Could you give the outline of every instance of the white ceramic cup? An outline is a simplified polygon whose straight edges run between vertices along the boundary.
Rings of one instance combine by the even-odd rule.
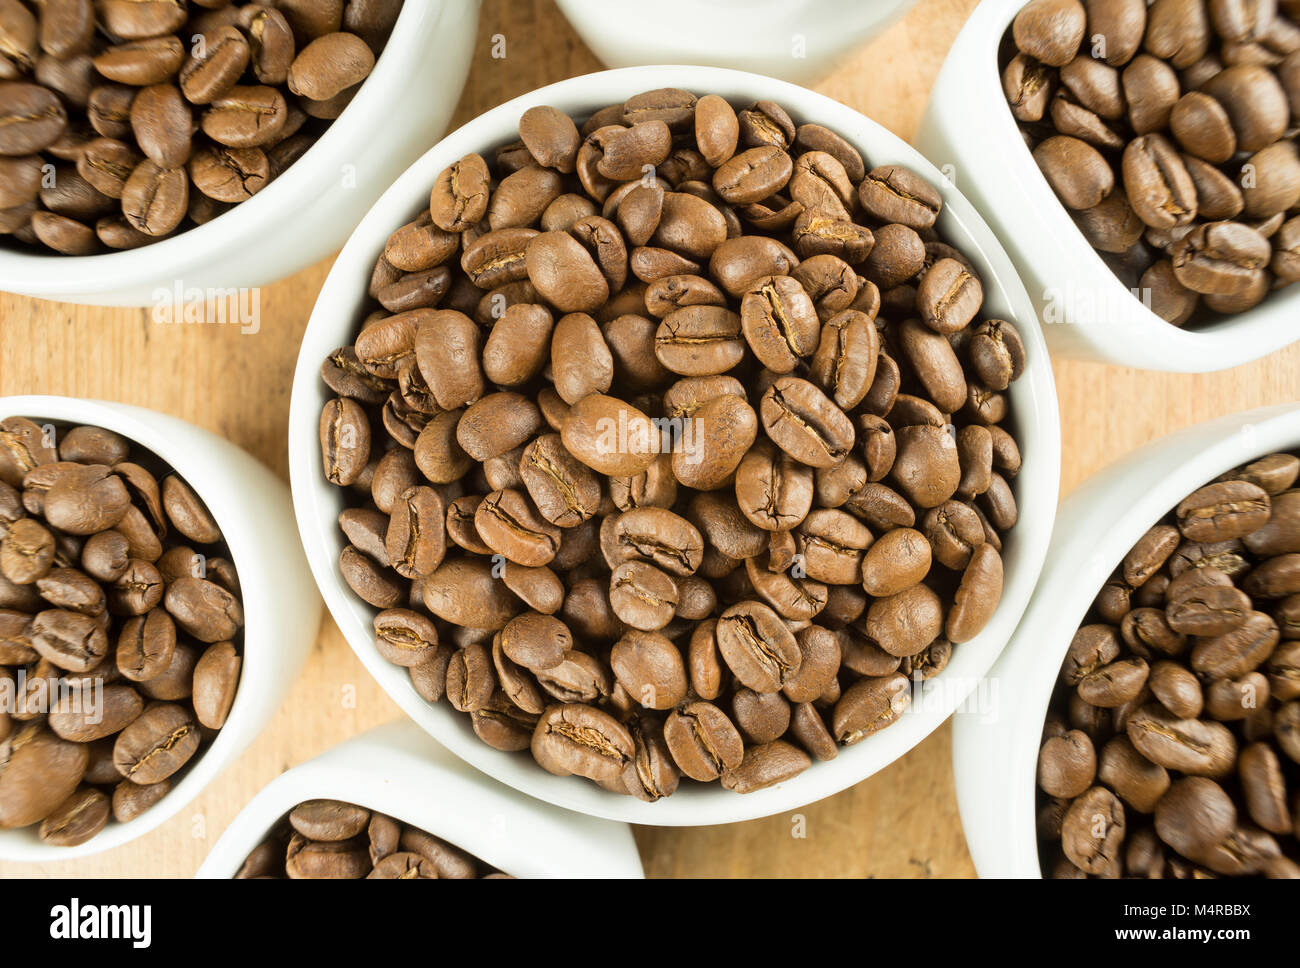
[[[219,525],[240,578],[244,619],[241,682],[225,726],[187,768],[168,794],[142,815],[124,824],[111,819],[105,829],[86,843],[73,847],[49,846],[38,839],[37,826],[0,831],[0,859],[28,862],[68,860],[120,846],[152,830],[176,814],[242,753],[264,728],[282,702],[317,636],[321,606],[294,531],[289,489],[262,464],[230,442],[182,420],[153,411],[117,403],[50,396],[0,396],[0,419],[23,415],[42,425],[46,420],[103,427],[126,437],[171,466],[199,495]]]
[[[640,0],[557,0],[559,6],[589,47],[607,67],[615,68],[668,63],[688,63],[752,71],[798,83],[811,83],[831,73],[838,64],[854,50],[900,19],[917,0],[658,0],[651,6]]]
[[[521,878],[642,878],[644,871],[630,830],[626,825],[588,818],[523,798],[458,760],[408,720],[397,720],[368,731],[277,777],[244,807],[212,849],[196,877],[230,879],[278,821],[300,803],[314,799],[331,799],[359,805],[440,837],[500,871]]]
[[[989,673],[987,695],[994,700],[993,708],[955,716],[953,752],[955,780],[963,826],[979,874],[988,877],[1040,877],[1035,825],[1037,760],[1048,704],[1069,644],[1100,589],[1138,539],[1185,497],[1220,474],[1269,453],[1300,448],[1300,404],[1294,403],[1235,414],[1178,431],[1130,454],[1087,480],[1062,504],[1040,583],[1008,647]]]
[[[1300,285],[1272,293],[1258,306],[1238,315],[1219,316],[1194,330],[1175,327],[1154,314],[1116,276],[1086,240],[1041,173],[1021,135],[1002,90],[998,60],[999,44],[1025,0],[986,0],[976,8],[951,49],[933,89],[915,143],[935,164],[944,169],[986,218],[1009,252],[1037,308],[1053,353],[1125,366],[1180,372],[1205,372],[1227,368],[1264,356],[1300,338]]]
[[[729,822],[768,815],[824,798],[862,780],[904,754],[940,725],[978,683],[1012,632],[1035,584],[1051,531],[1059,483],[1060,439],[1056,397],[1047,351],[1027,297],[998,242],[973,209],[920,154],[879,125],[836,101],[784,82],[726,69],[662,66],[604,72],[565,80],[503,104],[454,132],[412,166],[375,205],[348,242],[327,279],[305,333],[294,382],[289,428],[291,479],[301,535],[324,598],[350,645],[397,704],[445,746],[485,772],[531,796],[591,815],[655,825],[690,825]],[[674,795],[653,804],[610,793],[581,778],[553,776],[540,768],[527,753],[509,754],[490,748],[474,735],[468,718],[445,704],[430,705],[415,692],[406,670],[386,662],[373,646],[373,609],[349,590],[336,565],[345,542],[336,522],[345,495],[324,480],[321,465],[318,417],[331,394],[319,378],[320,363],[334,349],[352,342],[368,301],[366,291],[371,270],[390,233],[428,204],[428,194],[440,171],[469,152],[484,152],[517,138],[517,120],[526,108],[547,103],[578,117],[639,92],[668,86],[720,94],[739,104],[767,98],[782,104],[797,121],[815,121],[835,130],[860,149],[871,165],[902,163],[932,181],[945,197],[938,229],[976,264],[985,288],[985,314],[1015,320],[1025,341],[1029,366],[1010,391],[1014,431],[1024,453],[1024,467],[1013,483],[1021,517],[1005,546],[1006,581],[1000,606],[982,634],[956,648],[947,669],[917,692],[912,709],[900,721],[786,782],[746,795],[685,781]]]
[[[66,256],[10,245],[0,248],[0,290],[71,302],[105,305],[145,306],[169,304],[178,288],[185,303],[225,298],[222,291],[254,288],[276,281],[322,259],[338,248],[361,216],[393,179],[443,133],[454,109],[469,68],[480,0],[413,0],[404,5],[386,47],[352,102],[300,159],[262,191],[208,223],[142,248],[87,256]]]

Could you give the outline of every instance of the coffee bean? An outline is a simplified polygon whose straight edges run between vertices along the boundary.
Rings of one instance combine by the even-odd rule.
[[[811,765],[811,760],[803,751],[781,740],[770,743],[748,747],[740,765],[723,773],[721,780],[723,787],[738,793],[750,793],[791,779]]]
[[[289,824],[302,836],[318,841],[336,842],[349,840],[367,829],[371,816],[370,811],[348,804],[332,800],[315,800],[299,804],[288,816]]]
[[[51,729],[62,738],[74,742],[90,742],[118,733],[137,719],[143,710],[144,703],[137,692],[128,685],[111,685],[104,688],[101,697],[86,694],[91,690],[79,690],[63,697],[51,707],[47,722]]]
[[[717,632],[719,650],[728,666],[741,682],[759,692],[774,692],[798,671],[801,655],[793,636],[774,611],[758,602],[745,602],[723,612],[718,621]]]
[[[1102,874],[1116,866],[1126,831],[1124,811],[1119,799],[1103,787],[1093,787],[1073,801],[1063,820],[1061,843],[1066,857],[1076,866],[1088,873]]]
[[[1050,185],[1067,207],[1077,210],[1088,210],[1101,203],[1114,188],[1114,173],[1104,157],[1092,146],[1077,138],[1059,135],[1044,140],[1034,151],[1034,158]],[[1126,188],[1131,198],[1135,188],[1126,181]],[[1134,203],[1139,215],[1143,211]]]
[[[939,193],[921,177],[901,166],[881,166],[867,173],[858,190],[859,202],[867,214],[883,222],[903,224],[919,231],[933,225],[942,205],[942,199]]]
[[[183,630],[203,642],[225,641],[233,638],[244,623],[243,611],[237,598],[214,582],[199,578],[183,577],[168,584],[164,600],[165,607]]]
[[[837,742],[842,745],[852,745],[897,721],[909,705],[911,698],[906,677],[896,674],[879,677],[871,677],[860,679],[848,688],[835,704],[832,731]]]
[[[609,715],[592,706],[577,704],[561,704],[549,708],[539,721],[532,742],[533,753],[539,764],[549,771],[561,775],[576,774],[597,780],[615,781],[635,754],[635,747],[627,730]]]
[[[793,369],[800,358],[811,355],[818,343],[820,326],[815,307],[801,285],[790,276],[763,278],[741,300],[741,323],[746,340],[754,354],[767,368],[777,373],[786,373]]]
[[[358,84],[368,76],[374,65],[374,54],[363,40],[354,34],[340,31],[317,36],[298,53],[289,68],[288,85],[290,91],[316,101],[329,100],[344,90]]]
[[[119,734],[114,746],[114,761],[122,775],[132,782],[143,785],[153,784],[168,778],[178,771],[196,752],[200,741],[197,722],[182,706],[170,703],[159,703],[148,707],[134,722]]]
[[[739,766],[743,758],[743,742],[741,736],[725,713],[709,702],[697,701],[688,703],[668,716],[664,728],[665,739],[675,763],[685,775],[703,783],[718,778],[724,773]]]
[[[104,793],[89,787],[82,787],[64,801],[40,823],[39,836],[43,842],[56,846],[74,846],[87,842],[102,830],[107,823],[109,812],[109,799]]]
[[[1077,797],[1091,787],[1096,776],[1097,758],[1093,743],[1086,734],[1078,730],[1071,730],[1063,735],[1050,738],[1043,744],[1039,756],[1037,777],[1040,788],[1052,796],[1067,798]]]
[[[211,729],[220,729],[225,723],[233,704],[239,682],[242,660],[231,642],[218,642],[211,645],[205,650],[194,668],[192,698],[196,717],[202,726]]]
[[[1018,47],[1046,64],[1059,67],[1069,62],[1074,56],[1084,36],[1086,17],[1083,5],[1075,0],[1035,0],[1022,8],[1013,21],[1012,30]]]

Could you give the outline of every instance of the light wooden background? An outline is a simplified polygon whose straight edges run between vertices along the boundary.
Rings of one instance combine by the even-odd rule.
[[[0,294],[0,394],[49,393],[119,400],[167,412],[209,428],[246,448],[287,479],[286,433],[291,377],[302,331],[330,263],[324,262],[263,291],[261,333],[241,336],[234,327],[157,326],[144,310],[107,310],[44,302]],[[903,760],[848,791],[801,810],[805,836],[798,838],[791,814],[717,828],[638,828],[635,834],[650,875],[969,876],[974,873],[962,836],[951,777],[949,728],[944,726]],[[41,866],[0,863],[0,876],[191,875],[239,808],[278,773],[399,712],[364,671],[327,615],[308,665],[284,707],[242,759],[167,824],[131,844],[91,858]],[[1060,361],[1054,363],[1063,423],[1064,493],[1110,460],[1176,428],[1236,410],[1300,398],[1300,343],[1260,362],[1216,375],[1175,376]],[[975,0],[922,0],[906,18],[850,59],[816,89],[871,116],[904,138],[912,137],[933,79]],[[484,0],[473,66],[453,127],[510,98],[550,82],[601,68],[550,0]],[[490,57],[491,37],[505,34],[508,54],[504,61]],[[356,708],[344,708],[341,697],[349,685],[356,689]]]

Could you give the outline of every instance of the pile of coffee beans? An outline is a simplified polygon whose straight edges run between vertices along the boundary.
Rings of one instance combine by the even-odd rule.
[[[276,827],[270,836],[251,852],[235,875],[236,879],[499,879],[508,877],[435,836],[380,813],[337,800],[312,800],[299,804]]]
[[[224,725],[240,680],[243,618],[237,577],[215,520],[191,487],[154,455],[109,430],[11,417],[0,421],[0,830],[38,825],[40,839],[57,847],[82,844],[104,829],[110,816],[122,823],[138,817],[168,793],[176,777]]]
[[[764,100],[737,108],[721,97],[661,88],[601,109],[582,125],[554,107],[533,106],[519,119],[519,141],[456,161],[436,178],[428,207],[392,234],[374,268],[370,292],[376,302],[352,344],[330,353],[320,372],[333,394],[319,417],[324,475],[347,492],[340,571],[357,595],[375,608],[376,649],[408,671],[417,693],[469,715],[478,737],[499,750],[530,750],[542,768],[651,801],[673,793],[681,775],[744,793],[782,781],[897,721],[910,704],[912,683],[941,671],[954,645],[978,634],[995,610],[1002,590],[1001,537],[1018,519],[1011,484],[1022,457],[1004,423],[1010,385],[1025,369],[1025,349],[1013,323],[981,316],[983,290],[974,266],[936,232],[941,193],[911,170],[892,164],[872,168],[839,134]]]
[[[400,11],[402,0],[156,0],[0,0],[0,235],[71,256],[138,247],[207,222],[261,190],[297,160],[345,108],[371,70]]]
[[[1295,488],[1300,458],[1280,452],[1237,469],[1194,492],[1140,539],[1096,598],[1086,622],[1072,639],[1051,704],[1038,765],[1040,854],[1045,874],[1058,877],[1162,877],[1239,876],[1300,877],[1300,489]]]
[[[1212,0],[1033,0],[1018,13],[1003,48],[1003,91],[1040,169],[1086,238],[1126,286],[1135,290],[1156,314],[1178,327],[1249,310],[1275,290],[1300,280],[1300,160],[1294,138],[1300,121],[1300,0],[1231,3]]]

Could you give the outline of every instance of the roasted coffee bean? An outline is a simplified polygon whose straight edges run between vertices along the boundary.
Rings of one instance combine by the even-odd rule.
[[[519,611],[518,602],[501,581],[494,577],[490,566],[479,559],[466,557],[448,558],[429,576],[423,580],[421,598],[426,609],[449,622],[471,628],[496,630],[502,627]]]
[[[183,577],[168,584],[163,602],[166,608],[182,629],[202,642],[226,641],[233,638],[244,623],[243,611],[237,598],[225,589],[206,579]]]
[[[539,720],[532,741],[533,753],[539,764],[550,772],[560,775],[577,774],[595,780],[616,781],[635,754],[635,746],[629,733],[618,721],[595,707],[572,703],[551,706]]]
[[[304,837],[317,841],[336,842],[349,840],[357,836],[368,827],[371,817],[370,811],[348,804],[333,800],[313,800],[297,805],[288,816],[288,822],[293,829]]]
[[[763,395],[759,410],[763,426],[769,437],[783,450],[796,460],[813,467],[828,467],[838,462],[851,449],[855,437],[852,425],[845,414],[813,384],[795,377],[781,377],[774,381]]]
[[[820,328],[815,307],[799,282],[788,276],[764,278],[747,292],[741,302],[741,323],[746,340],[760,363],[776,373],[786,373],[793,369],[800,358],[811,355],[819,342]]]
[[[83,844],[103,830],[107,823],[110,809],[109,798],[101,791],[88,787],[81,787],[64,801],[41,822],[38,833],[42,841],[51,845],[68,847]]]
[[[1179,282],[1193,291],[1209,295],[1230,295],[1241,292],[1262,276],[1270,257],[1268,241],[1255,230],[1241,223],[1222,222],[1201,225],[1173,246],[1172,253],[1173,272]]]
[[[646,708],[663,710],[673,708],[685,698],[688,686],[686,669],[680,652],[665,636],[651,632],[633,632],[628,633],[615,644],[610,656],[610,665],[618,682],[638,704]],[[629,563],[633,568],[639,563]]]
[[[231,642],[219,642],[211,645],[205,650],[194,668],[192,698],[196,717],[201,725],[209,729],[219,729],[223,727],[233,705],[242,666],[242,659]]]
[[[1045,140],[1034,149],[1034,159],[1050,185],[1068,208],[1080,211],[1094,208],[1109,196],[1115,185],[1115,174],[1110,165],[1097,149],[1081,139],[1064,135],[1057,135]],[[1126,189],[1131,197],[1134,189],[1126,180]],[[1134,203],[1135,209],[1141,214],[1143,210]]]
[[[1092,874],[1104,874],[1117,865],[1126,830],[1126,823],[1122,804],[1115,795],[1103,787],[1093,787],[1072,802],[1063,820],[1061,842],[1066,857],[1079,869]]]
[[[1049,795],[1068,799],[1077,797],[1091,787],[1096,777],[1097,763],[1096,751],[1090,738],[1080,730],[1071,730],[1063,735],[1050,738],[1043,744],[1039,754],[1037,780],[1040,788]]]
[[[726,714],[709,702],[697,701],[687,703],[667,717],[664,727],[665,740],[675,763],[686,776],[702,782],[710,781],[739,766],[743,758],[744,751],[742,738]]]
[[[808,755],[801,750],[781,740],[770,743],[748,747],[740,765],[723,773],[721,780],[723,787],[738,793],[750,793],[792,779],[812,764]]]
[[[745,344],[742,338],[742,318],[725,307],[706,305],[690,305],[669,313],[660,324],[655,335],[655,354],[661,364],[670,371],[687,376],[703,376],[723,373],[735,367],[743,357]]]
[[[932,226],[942,206],[942,196],[928,182],[902,166],[881,166],[868,172],[858,188],[859,202],[866,213],[882,222],[903,224],[919,231]]]
[[[851,685],[837,701],[834,708],[832,731],[837,742],[842,745],[851,745],[896,722],[910,704],[911,697],[906,678],[897,674],[875,678],[863,678]]]
[[[148,707],[134,722],[119,734],[114,746],[114,761],[120,773],[131,782],[144,785],[160,782],[175,774],[197,751],[200,741],[198,723],[180,704],[160,703]]]
[[[778,690],[798,671],[802,656],[793,636],[774,611],[762,604],[753,601],[739,604],[723,612],[718,621],[717,632],[718,648],[728,666],[740,681],[759,692],[772,692]]]
[[[738,506],[748,519],[759,527],[772,532],[787,531],[801,523],[811,508],[813,500],[813,473],[807,466],[769,444],[761,444],[748,452],[737,467],[735,483]]]

